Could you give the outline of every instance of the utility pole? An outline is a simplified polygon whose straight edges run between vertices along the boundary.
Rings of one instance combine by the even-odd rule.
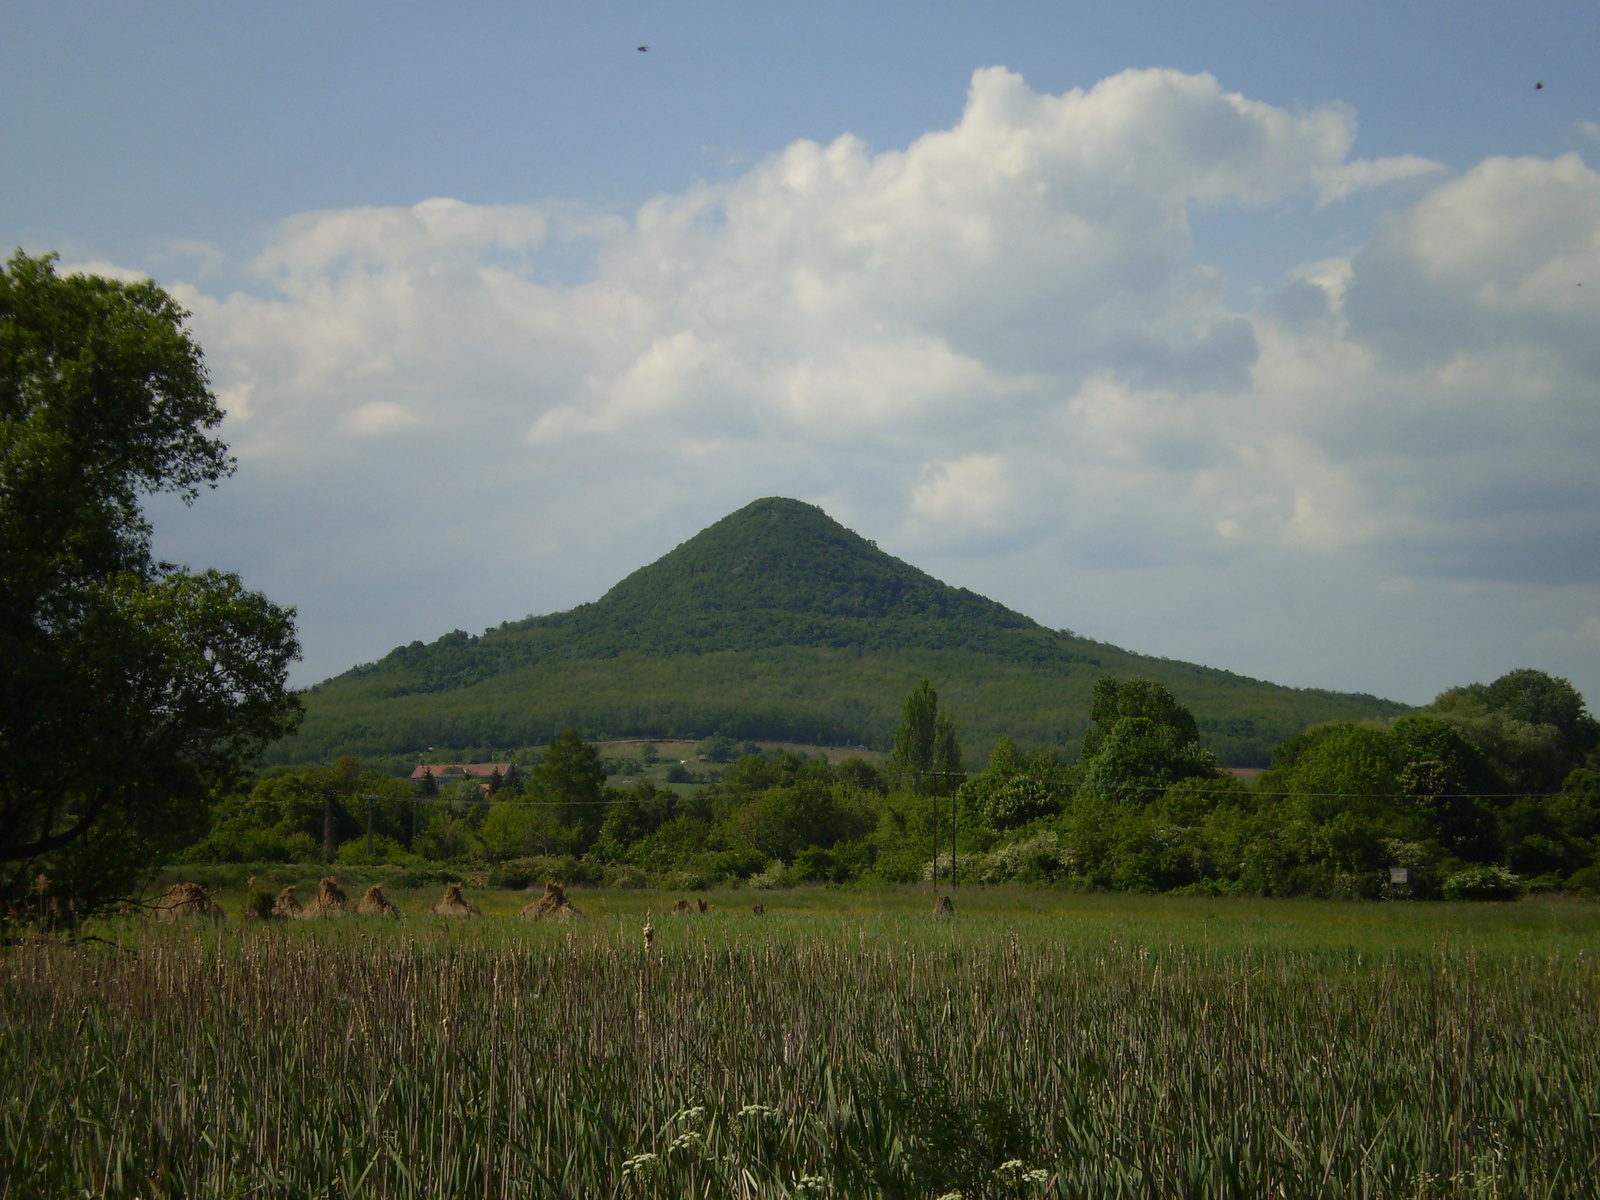
[[[951,881],[952,887],[956,886],[958,882],[957,851],[958,813],[958,795],[952,791],[951,837],[952,851],[952,866]]]
[[[325,794],[324,821],[323,826],[323,860],[325,864],[330,864],[334,861],[335,855],[334,793],[332,789],[326,789]]]
[[[370,861],[373,856],[373,796],[369,794],[364,797],[366,802],[366,857]]]
[[[936,793],[932,795],[932,837],[933,849],[932,880],[933,890],[937,894],[939,878],[939,865],[937,859],[940,852],[940,843],[938,819],[939,815],[939,801]]]

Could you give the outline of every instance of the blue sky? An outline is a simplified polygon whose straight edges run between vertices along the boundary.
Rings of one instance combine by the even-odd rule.
[[[1047,621],[1129,646],[1304,685],[1367,689],[1409,700],[1527,663],[1600,691],[1600,427],[1595,308],[1600,139],[1600,4],[1280,5],[320,5],[6,3],[0,18],[0,238],[93,269],[152,274],[193,307],[242,462],[237,478],[191,510],[153,507],[168,554],[226,567],[300,609],[309,682],[413,639],[576,604],[740,503],[771,492],[814,500],[899,555]]]

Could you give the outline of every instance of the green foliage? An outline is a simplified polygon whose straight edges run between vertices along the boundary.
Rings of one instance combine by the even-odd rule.
[[[286,687],[288,664],[298,656],[292,613],[243,588],[238,577],[210,571],[193,574],[153,560],[143,501],[163,491],[191,499],[232,471],[226,447],[209,433],[223,418],[209,387],[200,349],[183,325],[187,314],[157,285],[55,273],[53,256],[32,258],[18,251],[0,273],[0,763],[0,905],[17,902],[39,873],[47,875],[56,898],[79,912],[102,908],[128,893],[200,825],[209,794],[235,781],[263,747],[295,727],[300,706]]]
[[[1556,791],[1571,770],[1591,762],[1600,745],[1600,724],[1588,713],[1583,698],[1568,681],[1531,669],[1517,669],[1488,684],[1475,684],[1442,693],[1427,710],[1453,726],[1478,749],[1505,782],[1507,792],[1544,793]]]
[[[729,834],[771,858],[792,862],[800,851],[807,848],[830,850],[839,842],[866,833],[874,822],[864,811],[844,803],[834,790],[813,786],[773,787],[736,811],[726,823]]]
[[[1198,727],[1191,713],[1160,683],[1141,679],[1120,684],[1114,676],[1104,676],[1097,682],[1091,714],[1094,725],[1084,736],[1082,786],[1083,793],[1105,801],[1145,804],[1174,784],[1186,779],[1212,777],[1216,772],[1216,757],[1198,744]]]
[[[1519,899],[1526,890],[1523,880],[1501,866],[1474,866],[1453,875],[1444,883],[1443,894],[1449,900],[1484,901],[1509,901]]]
[[[940,709],[937,694],[926,677],[907,696],[902,709],[902,719],[895,732],[890,764],[890,775],[918,794],[939,795],[951,793],[959,786],[962,770],[960,749],[956,728],[949,713]]]

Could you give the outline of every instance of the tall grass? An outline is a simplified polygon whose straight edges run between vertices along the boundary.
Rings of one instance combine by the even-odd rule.
[[[1389,952],[1065,943],[1043,922],[1014,930],[992,920],[941,925],[905,917],[662,920],[649,953],[632,917],[560,929],[500,921],[148,930],[128,949],[15,946],[0,961],[0,1196],[577,1197],[641,1196],[1490,1197],[1594,1195],[1600,1161],[1600,982],[1590,956],[1447,949]]]

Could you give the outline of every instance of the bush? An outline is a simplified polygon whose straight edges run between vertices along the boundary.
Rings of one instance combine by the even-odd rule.
[[[1445,881],[1443,888],[1444,899],[1470,901],[1512,901],[1520,898],[1526,890],[1524,882],[1505,868],[1497,866],[1477,866],[1458,872]]]
[[[405,863],[418,861],[419,857],[410,853],[395,839],[378,833],[372,838],[373,852],[370,858],[366,852],[366,839],[364,835],[350,839],[340,844],[336,853],[338,863],[351,865],[384,863]]]
[[[748,882],[751,888],[761,890],[789,887],[795,881],[794,876],[787,864],[779,860],[774,860],[765,870],[751,877]]]
[[[509,890],[521,890],[551,880],[564,884],[571,882],[577,871],[576,860],[569,856],[533,856],[514,859],[497,864],[491,868],[488,878],[491,887]]]
[[[1563,889],[1572,894],[1595,896],[1600,896],[1600,863],[1596,863],[1578,871],[1568,878]]]
[[[464,868],[458,865],[441,864],[435,865],[410,867],[394,875],[389,882],[389,886],[398,889],[411,889],[452,882],[458,882],[464,877]]]
[[[1069,855],[1055,831],[1045,831],[1030,839],[1011,843],[1001,847],[977,865],[977,877],[983,883],[1020,882],[1044,882],[1058,879],[1070,871]]]
[[[603,879],[605,887],[620,889],[642,889],[648,887],[650,882],[648,875],[641,869],[635,866],[623,864],[610,866],[606,869]]]

